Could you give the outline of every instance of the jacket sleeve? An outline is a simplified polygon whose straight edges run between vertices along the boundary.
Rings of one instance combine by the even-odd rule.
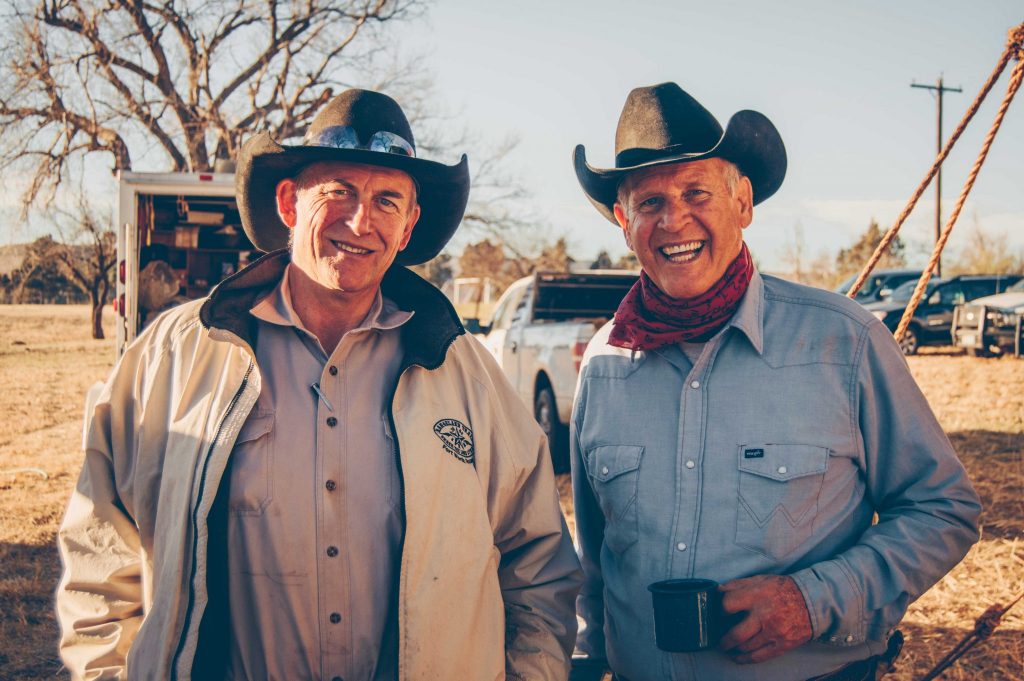
[[[506,624],[505,653],[506,674],[509,679],[539,681],[567,679],[576,630],[575,601],[581,578],[579,563],[561,510],[546,437],[498,367],[492,364],[492,388],[497,394],[492,407],[502,412],[495,415],[495,422],[501,423],[499,436],[508,454],[507,460],[516,462],[515,473],[501,483],[500,501],[495,509],[494,542],[500,554],[498,578],[504,604]]]
[[[56,607],[61,629],[60,654],[73,679],[125,679],[127,654],[143,616],[141,573],[141,549],[138,531],[118,499],[109,444],[110,402],[102,402],[93,409],[87,422],[85,461],[58,534],[58,546],[63,564],[63,572],[56,594]]]
[[[579,439],[580,423],[583,417],[586,394],[586,381],[581,381],[574,407],[570,431],[570,454],[572,470],[572,483],[577,544],[584,575],[584,582],[577,601],[577,609],[582,622],[576,645],[577,652],[592,660],[606,660],[604,632],[604,620],[603,581],[600,563],[600,555],[604,534],[604,518],[592,489],[583,460]]]
[[[134,417],[133,402],[138,374],[124,364],[136,352],[130,351],[115,368],[106,384],[87,400],[83,441],[84,463],[57,536],[63,571],[56,593],[56,611],[61,630],[60,654],[73,679],[125,679],[128,650],[143,620],[142,551],[139,531],[118,489],[114,452],[132,437]],[[117,400],[111,395],[120,395],[125,399]]]
[[[872,321],[861,340],[860,361],[852,378],[851,395],[856,433],[861,445],[861,465],[867,493],[873,501],[878,519],[852,547],[829,560],[817,563],[792,575],[805,596],[815,638],[822,642],[843,646],[858,645],[867,640],[884,641],[890,629],[897,625],[909,605],[953,568],[978,539],[977,521],[982,507],[964,469],[911,374],[897,344],[882,324]]]

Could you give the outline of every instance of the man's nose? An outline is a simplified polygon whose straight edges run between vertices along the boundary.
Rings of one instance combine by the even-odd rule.
[[[369,206],[367,201],[360,201],[356,207],[354,212],[348,220],[348,226],[355,235],[361,236],[369,233],[370,227],[369,213],[370,214]]]
[[[674,232],[680,231],[686,226],[687,222],[690,218],[690,210],[688,204],[684,201],[667,201],[664,207],[659,227],[665,231]]]

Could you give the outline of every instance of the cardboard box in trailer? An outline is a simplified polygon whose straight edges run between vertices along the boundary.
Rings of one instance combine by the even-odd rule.
[[[118,357],[145,326],[161,312],[185,301],[205,297],[217,283],[239,270],[260,254],[244,234],[235,201],[234,175],[230,173],[149,173],[121,172],[118,177],[118,263],[117,294],[114,304],[117,314],[116,342]]]

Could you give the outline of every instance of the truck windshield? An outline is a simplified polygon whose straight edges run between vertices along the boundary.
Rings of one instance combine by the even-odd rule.
[[[917,280],[912,280],[906,282],[895,288],[889,298],[889,301],[895,303],[904,303],[909,302],[916,287],[918,282]],[[941,282],[929,281],[924,298],[925,299],[930,295]]]

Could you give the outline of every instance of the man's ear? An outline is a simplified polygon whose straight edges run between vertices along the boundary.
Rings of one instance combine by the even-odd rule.
[[[417,203],[410,212],[404,232],[402,240],[399,247],[399,251],[404,250],[411,238],[412,231],[420,216],[421,212],[419,204]]]
[[[628,226],[628,219],[626,215],[625,210],[621,203],[616,202],[613,207],[614,216],[623,232],[625,241],[628,248],[632,251],[634,250]]]
[[[277,183],[276,189],[276,198],[277,210],[280,218],[287,228],[293,229],[297,221],[297,186],[295,180],[291,178],[286,178]]]
[[[737,187],[736,196],[736,200],[740,203],[739,210],[741,218],[741,227],[744,229],[752,223],[752,207],[753,203],[752,196],[752,186],[749,178],[745,176],[741,176]]]

